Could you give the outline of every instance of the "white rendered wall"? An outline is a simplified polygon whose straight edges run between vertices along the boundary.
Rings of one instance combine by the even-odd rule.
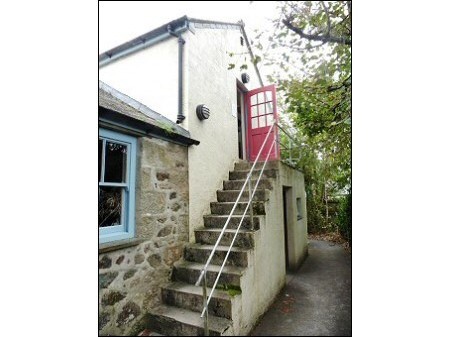
[[[303,173],[290,167],[286,164],[280,163],[280,184],[283,186],[290,187],[291,201],[290,205],[286,206],[291,210],[288,213],[287,225],[288,251],[288,258],[290,270],[296,271],[306,257],[308,248],[307,229],[306,193],[305,190],[304,177]],[[301,219],[297,219],[298,212],[297,207],[297,200],[299,197],[301,202],[300,209]]]
[[[165,116],[174,122],[176,121],[178,105],[178,43],[176,38],[172,37],[164,41],[140,51],[110,63],[100,68],[99,73],[100,80],[140,102],[160,114]]]
[[[187,99],[185,103],[187,119],[182,126],[189,130],[192,138],[200,141],[200,145],[189,147],[189,205],[190,237],[193,242],[193,230],[203,225],[203,215],[210,213],[210,202],[216,200],[216,191],[222,188],[222,181],[228,179],[228,172],[233,169],[234,162],[238,161],[238,146],[237,117],[232,115],[232,109],[236,107],[236,80],[241,78],[240,66],[246,56],[248,69],[244,71],[250,75],[250,82],[245,86],[250,90],[261,86],[258,79],[246,46],[241,46],[240,41],[241,34],[240,29],[195,28],[194,34],[190,32],[185,35],[187,56],[187,71],[185,85]],[[200,104],[205,104],[210,108],[211,114],[209,119],[201,121],[196,117],[196,107]],[[237,67],[232,70],[228,70],[229,63],[236,63]],[[236,57],[230,57],[228,51],[240,55]]]
[[[192,138],[200,141],[200,145],[189,147],[189,207],[190,239],[193,240],[193,230],[203,225],[203,215],[210,213],[210,202],[216,200],[216,190],[221,189],[223,180],[228,179],[228,171],[233,169],[234,162],[238,160],[238,146],[237,117],[232,115],[232,111],[236,109],[236,81],[241,79],[241,72],[250,74],[250,82],[245,85],[248,90],[260,87],[260,83],[246,45],[241,46],[241,29],[207,28],[199,28],[191,23],[192,31],[186,31],[182,35],[185,40],[183,70],[183,112],[186,118],[180,125],[191,133]],[[101,68],[99,72],[99,79],[175,122],[178,111],[178,43],[176,38],[169,39],[123,58],[117,60]],[[196,106],[204,103],[212,110],[209,120],[200,121],[196,115]],[[234,63],[237,67],[228,71],[229,63]],[[239,67],[245,63],[249,68],[241,71]],[[230,57],[230,52],[235,55]]]
[[[242,335],[247,335],[255,325],[259,317],[263,315],[285,284],[286,280],[285,235],[285,228],[283,220],[283,186],[291,188],[292,199],[286,207],[292,209],[291,218],[287,220],[289,264],[290,268],[294,270],[298,268],[307,255],[308,244],[307,239],[307,221],[303,173],[276,160],[271,167],[277,169],[277,177],[272,179],[273,188],[269,194],[269,200],[265,204],[266,216],[260,218],[260,229],[255,234],[255,247],[251,255],[250,265],[241,281],[242,294],[241,298],[241,310],[242,316],[239,323],[235,327],[235,334]],[[297,220],[296,199],[302,197],[302,206],[303,216],[302,220]]]

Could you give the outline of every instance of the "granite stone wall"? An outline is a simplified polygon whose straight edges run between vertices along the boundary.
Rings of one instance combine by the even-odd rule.
[[[132,246],[99,254],[99,336],[120,335],[135,335],[142,331],[143,316],[147,312],[158,307],[161,303],[161,287],[169,283],[173,264],[182,258],[184,247],[188,241],[188,168],[187,147],[154,138],[140,138],[139,144],[136,185],[136,237],[139,241]]]

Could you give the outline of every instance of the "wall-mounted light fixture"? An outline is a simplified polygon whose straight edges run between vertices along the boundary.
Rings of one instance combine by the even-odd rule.
[[[197,106],[196,111],[197,116],[199,119],[200,120],[204,120],[209,118],[210,114],[210,110],[205,104],[201,104]]]
[[[250,76],[246,73],[242,73],[241,76],[242,81],[244,84],[249,82],[250,80]]]

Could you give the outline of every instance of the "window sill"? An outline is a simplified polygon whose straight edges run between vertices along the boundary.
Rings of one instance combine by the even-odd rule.
[[[139,245],[141,243],[145,241],[142,239],[132,238],[134,239],[128,239],[111,242],[107,243],[103,243],[99,245],[99,254],[100,254],[130,247]]]

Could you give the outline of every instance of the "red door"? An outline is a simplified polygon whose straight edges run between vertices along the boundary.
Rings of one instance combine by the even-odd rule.
[[[275,84],[267,86],[252,90],[246,93],[246,106],[248,107],[247,116],[247,149],[249,149],[249,160],[254,162],[262,146],[268,132],[273,123],[278,120],[277,116]],[[276,137],[278,131],[276,126],[274,126],[263,149],[258,161],[265,161],[271,146]],[[279,147],[276,141],[269,156],[269,160],[274,160],[279,159]]]

